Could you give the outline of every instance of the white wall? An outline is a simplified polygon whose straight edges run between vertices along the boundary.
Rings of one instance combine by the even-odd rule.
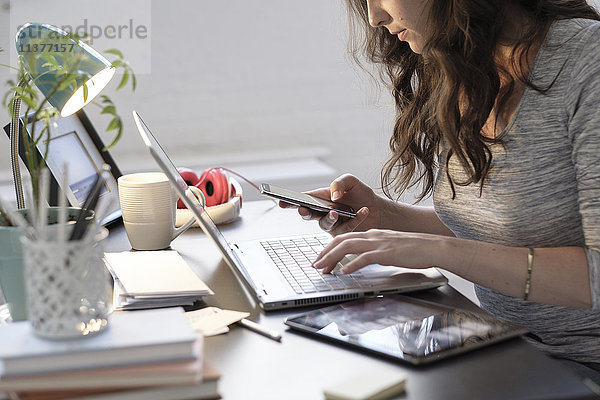
[[[210,1],[206,0],[152,0],[141,12],[151,11],[150,65],[132,65],[138,72],[138,89],[134,95],[127,91],[114,92],[117,82],[110,83],[114,89],[109,91],[126,121],[126,134],[112,152],[124,170],[144,169],[151,166],[133,124],[130,110],[137,109],[179,165],[185,164],[196,168],[224,164],[233,166],[263,160],[287,160],[314,154],[334,168],[331,177],[349,170],[373,184],[377,183],[380,166],[387,148],[387,137],[392,119],[391,98],[383,96],[388,105],[377,105],[368,79],[360,78],[345,56],[345,17],[340,1],[306,0],[299,1],[251,0]],[[103,8],[100,13],[91,6],[92,0],[70,0],[80,8],[76,11],[54,10],[51,2],[40,0],[13,0],[12,22],[8,0],[0,0],[0,46],[10,48],[14,34],[6,27],[15,24],[15,7],[25,3],[55,24],[77,26],[85,18],[91,22],[101,17],[115,23],[135,17],[117,9]],[[9,179],[8,142],[4,136],[0,141],[0,178]],[[97,114],[93,106],[86,109],[98,129],[105,127],[108,121]],[[147,54],[128,53],[131,60],[143,59]],[[7,70],[0,70],[0,83],[8,79]],[[9,62],[8,53],[0,53],[1,62]],[[89,14],[80,10],[90,3]],[[144,52],[147,47],[145,41],[138,51]],[[0,117],[2,123],[9,121],[7,117]]]

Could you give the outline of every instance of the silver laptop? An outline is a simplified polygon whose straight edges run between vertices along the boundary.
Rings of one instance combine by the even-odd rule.
[[[386,293],[400,293],[437,287],[447,283],[447,279],[435,268],[415,270],[377,265],[371,265],[351,274],[324,274],[310,266],[313,260],[330,238],[328,234],[318,234],[248,241],[232,244],[227,241],[188,187],[167,155],[137,112],[133,111],[134,119],[142,139],[158,165],[168,178],[179,196],[193,213],[199,225],[218,247],[224,258],[236,275],[252,292],[261,306],[266,311],[344,301]]]

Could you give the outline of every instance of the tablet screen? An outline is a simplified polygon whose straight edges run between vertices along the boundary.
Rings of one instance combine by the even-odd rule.
[[[450,355],[460,353],[523,334],[525,330],[519,327],[501,321],[483,312],[477,313],[453,308],[400,295],[385,297],[368,298],[315,310],[298,316],[288,318],[285,323],[291,327],[325,338],[412,363],[417,364],[434,361]]]

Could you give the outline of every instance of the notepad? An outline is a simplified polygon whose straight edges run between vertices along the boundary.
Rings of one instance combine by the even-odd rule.
[[[214,294],[209,287],[194,273],[182,257],[175,250],[167,250],[163,251],[128,251],[116,253],[105,253],[105,258],[111,271],[120,282],[125,291],[120,295],[138,298],[151,297],[186,296],[201,296]]]
[[[396,371],[386,369],[377,371],[363,371],[357,375],[349,377],[340,382],[333,384],[331,387],[324,389],[325,400],[385,400],[403,393],[405,389],[406,380],[405,375]]]
[[[116,311],[129,311],[143,309],[149,309],[165,307],[186,306],[192,306],[201,296],[184,295],[173,297],[173,296],[133,297],[127,295],[119,280],[113,275],[114,280],[113,295],[113,306]]]

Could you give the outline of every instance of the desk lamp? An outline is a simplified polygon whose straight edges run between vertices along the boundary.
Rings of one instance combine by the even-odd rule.
[[[46,100],[60,112],[61,116],[66,117],[78,111],[94,99],[114,76],[116,70],[108,60],[99,53],[83,42],[72,37],[62,30],[54,26],[42,23],[27,23],[17,32],[16,39],[17,52],[28,75],[29,80],[33,81]],[[18,157],[19,138],[22,128],[19,122],[21,98],[16,97],[12,105],[12,114],[10,130],[11,163],[18,208],[25,207]],[[77,57],[76,68],[69,77],[69,81],[56,87],[61,74],[48,61],[49,56],[55,60],[61,56]],[[23,88],[28,84],[28,80],[22,80],[18,84],[19,88]]]

